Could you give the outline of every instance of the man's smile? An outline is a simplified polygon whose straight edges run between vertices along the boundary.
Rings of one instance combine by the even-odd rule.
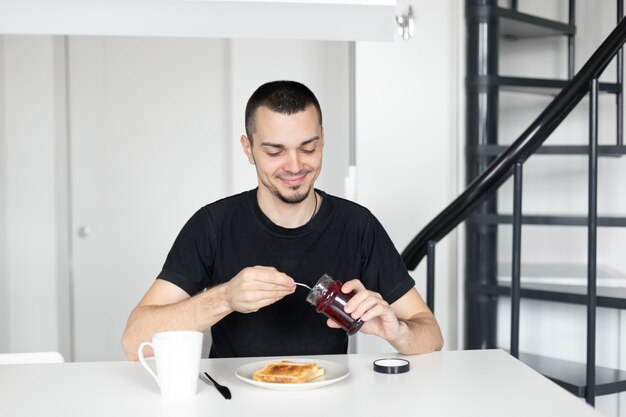
[[[295,186],[300,185],[304,182],[306,175],[299,177],[284,178],[280,178],[282,182],[289,186]]]
[[[276,177],[286,185],[292,187],[301,185],[304,183],[309,172],[308,171],[300,174],[281,174]]]

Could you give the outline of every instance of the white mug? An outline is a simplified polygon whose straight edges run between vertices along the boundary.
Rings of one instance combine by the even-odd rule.
[[[203,333],[196,331],[167,331],[154,334],[151,342],[143,342],[138,349],[139,360],[146,370],[153,376],[160,388],[162,397],[175,398],[184,398],[196,395],[203,336]],[[157,374],[150,368],[144,359],[143,350],[147,345],[153,348],[156,364]]]

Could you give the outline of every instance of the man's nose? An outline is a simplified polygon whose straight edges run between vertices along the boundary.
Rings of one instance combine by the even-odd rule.
[[[285,170],[292,173],[297,173],[301,171],[302,169],[302,164],[298,152],[292,152],[288,154],[288,160],[286,161]]]

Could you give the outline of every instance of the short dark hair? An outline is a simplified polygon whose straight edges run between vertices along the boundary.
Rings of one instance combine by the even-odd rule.
[[[303,111],[310,105],[313,105],[317,110],[320,126],[322,126],[322,112],[318,101],[313,92],[307,87],[299,82],[282,80],[278,81],[269,82],[262,85],[252,94],[247,103],[245,111],[245,123],[246,135],[252,144],[252,135],[255,130],[256,120],[256,112],[259,107],[264,106],[275,112],[289,115]]]

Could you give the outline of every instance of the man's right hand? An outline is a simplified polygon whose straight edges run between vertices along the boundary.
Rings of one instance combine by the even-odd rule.
[[[264,307],[272,304],[295,291],[296,287],[294,280],[287,275],[273,268],[275,267],[255,266],[245,268],[242,270],[226,284],[226,299],[231,310],[243,313],[255,312]]]

